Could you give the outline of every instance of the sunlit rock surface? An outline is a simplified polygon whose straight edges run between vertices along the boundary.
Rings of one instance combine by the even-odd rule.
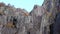
[[[30,13],[29,13],[24,9],[18,8],[14,8],[16,7],[9,5],[11,4],[5,5],[4,3],[0,3],[0,34],[41,34],[39,33],[40,31],[40,27],[42,16],[44,12],[43,7],[36,5],[34,7]],[[1,6],[2,5],[4,6]]]
[[[60,6],[59,3],[60,5],[60,0],[44,0],[44,3],[41,5],[43,6],[35,5],[34,6],[30,13],[28,13],[25,9],[17,8],[13,7],[15,6],[9,5],[11,4],[5,5],[4,3],[0,3],[0,34],[60,34],[60,9],[59,11]]]

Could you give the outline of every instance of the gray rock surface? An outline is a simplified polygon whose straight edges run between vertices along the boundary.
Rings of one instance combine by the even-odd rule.
[[[35,4],[31,12],[29,13],[24,9],[18,8],[14,8],[16,7],[9,5],[11,4],[5,5],[4,3],[0,3],[0,34],[60,34],[59,31],[60,33],[60,25],[59,27],[60,23],[60,11],[59,13],[60,9],[59,11],[60,5],[59,6],[60,2],[59,0],[44,0],[44,2],[42,6],[36,5]]]

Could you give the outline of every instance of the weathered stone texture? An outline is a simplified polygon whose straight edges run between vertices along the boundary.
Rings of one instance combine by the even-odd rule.
[[[60,34],[59,31],[60,33],[60,25],[59,27],[60,23],[60,19],[59,21],[60,17],[60,9],[59,11],[60,5],[60,0],[44,0],[44,2],[42,6],[34,5],[34,7],[30,13],[28,13],[25,9],[15,8],[16,7],[9,5],[11,4],[5,5],[4,3],[0,3],[0,34]]]
[[[42,17],[41,27],[40,26],[41,30],[40,31],[42,32],[40,34],[60,34],[58,33],[59,29],[58,29],[59,28],[58,25],[59,25],[57,21],[58,19],[56,19],[57,16],[55,16],[60,13],[59,11],[59,8],[58,8],[60,5],[59,5],[60,3],[59,3],[59,0],[46,0],[44,1],[43,6],[46,11],[44,16]],[[48,12],[46,13],[46,12]],[[44,25],[45,24],[45,25]],[[58,28],[57,27],[58,27]]]
[[[32,11],[33,12],[28,13],[27,11],[26,13],[26,10],[18,8],[15,8],[9,4],[7,5],[3,5],[5,6],[0,7],[1,8],[0,11],[0,33],[3,34],[41,34],[39,33],[40,31],[40,27],[42,16],[43,12],[44,13],[43,9],[44,8],[37,5],[35,5]],[[1,4],[0,3],[0,5],[1,5]]]

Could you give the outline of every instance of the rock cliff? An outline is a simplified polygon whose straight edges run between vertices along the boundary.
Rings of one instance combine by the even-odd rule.
[[[5,5],[4,3],[0,3],[0,34],[60,34],[60,9],[59,11],[60,7],[60,0],[44,0],[44,3],[41,5],[43,6],[35,5],[34,6],[30,13],[29,13],[24,9],[18,8],[14,8],[16,7],[9,5],[11,4]]]

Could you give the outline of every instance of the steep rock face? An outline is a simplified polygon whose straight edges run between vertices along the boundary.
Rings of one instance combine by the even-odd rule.
[[[35,5],[32,11],[33,12],[28,13],[28,11],[27,13],[25,9],[16,8],[12,6],[9,4],[7,5],[3,5],[5,6],[0,7],[1,8],[0,11],[0,24],[1,22],[0,28],[0,32],[1,30],[0,34],[40,34],[39,31],[40,31],[40,27],[42,16],[44,13],[43,7],[41,7],[37,5]],[[0,3],[0,5],[1,5],[1,4]]]
[[[60,34],[60,13],[58,13],[55,19],[54,27],[53,32],[53,34]]]
[[[39,30],[40,32],[40,28],[42,17],[42,16],[44,13],[43,7],[41,5],[41,7],[37,5],[35,5],[33,9],[30,13],[30,14],[33,18],[33,28],[35,32],[33,33],[35,34],[39,34],[40,33]]]
[[[60,34],[59,32],[60,30],[59,24],[60,26],[60,19],[59,21],[60,17],[60,9],[59,11],[60,5],[59,6],[60,2],[59,0],[45,0],[42,6],[35,5],[31,12],[30,13],[26,12],[26,10],[25,9],[15,8],[16,7],[9,5],[11,4],[5,5],[4,3],[0,3],[0,34],[58,34],[56,33]]]
[[[40,34],[60,34],[56,32],[58,31],[57,26],[59,29],[58,25],[59,24],[55,22],[56,18],[56,16],[59,12],[59,7],[58,9],[59,5],[59,0],[55,1],[57,0],[45,0],[43,4],[43,6],[45,10],[45,14],[43,15],[41,25],[40,30]],[[57,25],[56,26],[56,24],[57,24]]]
[[[0,9],[0,34],[25,34],[24,32],[25,32],[25,24],[24,23],[27,22],[27,21],[25,21],[26,19],[25,20],[26,16],[28,16],[28,12],[24,12],[25,10],[22,9],[19,9],[19,8],[17,9],[12,6],[9,5],[4,5],[4,6],[0,7],[1,9]],[[0,5],[2,5],[2,3],[0,3]],[[17,12],[16,11],[17,11]],[[17,14],[16,14],[17,13]],[[28,21],[29,22],[29,21]]]

